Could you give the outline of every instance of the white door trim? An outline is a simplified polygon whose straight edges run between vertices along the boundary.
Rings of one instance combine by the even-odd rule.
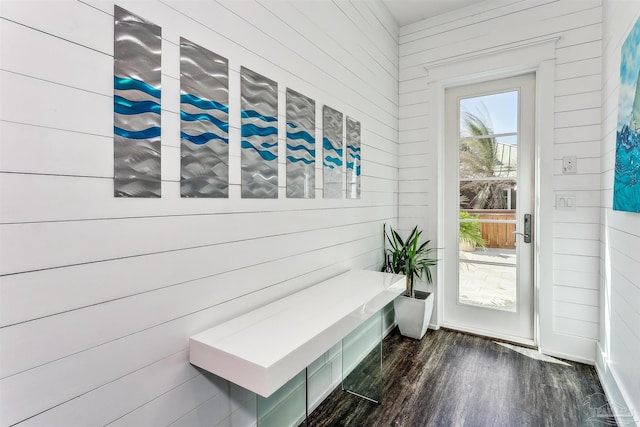
[[[540,188],[552,189],[552,171],[554,128],[555,56],[556,38],[535,44],[518,47],[508,47],[500,51],[493,51],[481,56],[474,56],[464,59],[433,65],[427,69],[427,85],[431,102],[429,118],[430,139],[435,142],[437,147],[438,169],[437,195],[438,201],[435,228],[437,232],[437,242],[444,242],[444,232],[442,226],[445,215],[444,202],[444,134],[445,88],[513,76],[532,72],[536,74],[535,174],[536,180],[534,216],[537,224],[548,224],[549,226],[536,226],[534,230],[534,341],[543,351],[547,341],[554,341],[553,333],[552,256],[552,236],[553,192],[549,191],[540,192]],[[437,271],[436,294],[442,295],[447,280],[442,263],[438,263]],[[444,305],[443,298],[436,298],[436,326],[442,325]],[[444,253],[440,249],[439,258]]]
[[[512,269],[516,294],[514,311],[507,311],[484,308],[460,302],[460,272],[458,247],[450,242],[458,242],[458,221],[451,218],[458,218],[459,204],[458,182],[462,180],[458,171],[460,148],[460,99],[516,92],[517,120],[509,130],[517,132],[517,205],[516,230],[523,231],[524,215],[534,213],[535,179],[535,74],[527,73],[516,76],[445,89],[446,107],[445,137],[448,142],[444,148],[447,168],[444,172],[445,189],[440,207],[445,211],[447,220],[439,226],[444,232],[444,256],[442,262],[447,278],[447,285],[444,294],[443,326],[516,342],[532,346],[536,345],[535,336],[533,255],[535,243],[524,243],[522,236],[516,236],[515,252],[518,263]]]

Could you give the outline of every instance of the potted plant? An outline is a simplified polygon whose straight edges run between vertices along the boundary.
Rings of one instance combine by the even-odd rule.
[[[399,233],[390,227],[390,234],[387,233],[385,223],[383,230],[384,263],[381,271],[406,275],[407,285],[406,292],[394,300],[394,308],[398,325],[402,335],[421,340],[428,328],[433,306],[434,297],[432,293],[419,291],[414,288],[415,280],[424,277],[428,283],[432,283],[431,267],[436,265],[437,259],[429,257],[434,249],[429,247],[430,239],[420,244],[419,241],[422,231],[418,231],[417,225],[406,239],[402,239]]]
[[[467,222],[461,220],[478,219],[479,215],[473,216],[465,211],[460,211],[459,216],[460,220],[459,225],[459,232],[460,250],[472,252],[478,247],[486,248],[486,243],[482,236],[479,222]]]

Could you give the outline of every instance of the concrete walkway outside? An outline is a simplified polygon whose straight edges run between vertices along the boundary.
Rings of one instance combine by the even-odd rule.
[[[480,248],[473,252],[461,251],[459,273],[460,287],[459,294],[461,303],[502,310],[516,311],[516,258],[515,249],[504,249],[488,248],[484,250]],[[472,261],[491,262],[498,262],[504,264],[511,264],[508,266],[491,265],[476,263]]]

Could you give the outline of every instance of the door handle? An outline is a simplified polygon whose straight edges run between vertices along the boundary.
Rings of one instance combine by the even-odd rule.
[[[531,234],[532,222],[532,218],[531,214],[525,214],[524,217],[524,233],[517,231],[518,230],[513,231],[513,235],[514,234],[522,235],[524,238],[524,243],[531,243]]]

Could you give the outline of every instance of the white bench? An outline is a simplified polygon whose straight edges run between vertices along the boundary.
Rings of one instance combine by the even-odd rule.
[[[268,397],[302,371],[325,352],[405,291],[405,276],[364,270],[352,270],[295,293],[214,327],[190,338],[190,362],[195,365],[264,397]]]

